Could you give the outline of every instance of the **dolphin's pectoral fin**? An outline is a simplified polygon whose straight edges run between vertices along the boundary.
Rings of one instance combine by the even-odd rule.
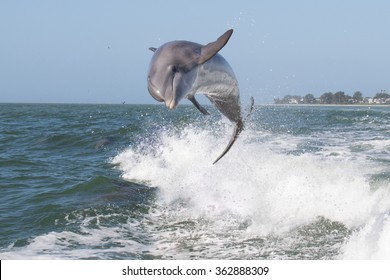
[[[210,59],[220,50],[224,47],[230,38],[233,32],[233,29],[231,29],[227,31],[215,41],[210,43],[206,45],[201,48],[201,53],[198,62],[198,64],[202,64]]]
[[[210,115],[208,111],[200,105],[193,95],[192,96],[188,96],[188,98],[201,113],[205,115]]]
[[[155,52],[157,49],[158,48],[152,47],[149,48],[150,51]]]
[[[237,123],[233,132],[233,134],[227,146],[220,156],[213,162],[213,164],[217,163],[230,149],[238,137],[241,132],[242,132],[244,128],[244,124],[241,119]]]

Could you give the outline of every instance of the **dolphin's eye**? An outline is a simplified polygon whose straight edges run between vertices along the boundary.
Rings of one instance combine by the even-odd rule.
[[[178,70],[176,66],[173,66],[172,68],[172,72],[174,75],[177,71],[178,73]]]

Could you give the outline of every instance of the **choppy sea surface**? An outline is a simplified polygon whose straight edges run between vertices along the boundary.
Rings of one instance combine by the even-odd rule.
[[[364,107],[256,106],[243,132],[229,153],[215,165],[211,165],[228,143],[233,127],[210,106],[211,116],[206,117],[190,106],[180,106],[173,112],[159,105],[82,105],[60,104],[0,104],[0,259],[390,259],[390,107]]]

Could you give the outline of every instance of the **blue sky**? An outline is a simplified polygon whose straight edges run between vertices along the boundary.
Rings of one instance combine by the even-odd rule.
[[[333,1],[209,1],[156,1],[150,0],[146,1],[52,0],[42,1],[0,0],[0,102],[119,103],[156,103],[146,90],[146,75],[152,53],[147,48],[151,46],[157,47],[168,41],[183,39],[205,44],[215,39],[228,29],[234,28],[234,33],[229,42],[220,52],[230,63],[239,81],[243,103],[253,94],[257,103],[272,103],[274,97],[282,97],[287,94],[303,95],[310,93],[318,96],[327,91],[335,92],[341,90],[351,95],[359,89],[366,96],[372,96],[384,89],[390,91],[390,1]]]

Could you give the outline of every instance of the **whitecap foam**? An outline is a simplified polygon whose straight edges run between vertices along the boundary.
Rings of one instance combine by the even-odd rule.
[[[141,226],[135,221],[129,218],[127,223],[112,227],[94,225],[92,229],[90,222],[94,219],[104,218],[111,219],[116,215],[108,214],[110,215],[100,215],[94,218],[88,217],[83,217],[77,231],[66,230],[58,232],[53,231],[30,239],[25,247],[15,247],[13,243],[4,252],[0,252],[0,259],[96,259],[107,259],[118,258],[122,255],[125,255],[127,259],[131,258],[136,259],[136,254],[142,251],[141,249],[146,247],[136,240],[143,238],[137,235],[143,233],[137,229]],[[69,224],[76,223],[72,219]]]
[[[186,201],[186,215],[196,218],[202,215],[217,219],[221,213],[228,212],[250,220],[251,224],[246,230],[263,236],[275,233],[280,234],[314,220],[320,216],[342,223],[351,228],[361,226],[375,213],[381,213],[387,210],[390,204],[390,196],[388,192],[375,191],[370,188],[368,176],[372,170],[370,164],[341,157],[332,158],[317,154],[308,153],[297,155],[281,153],[274,149],[275,140],[268,142],[259,135],[256,140],[248,135],[255,135],[247,130],[242,135],[229,153],[215,166],[211,165],[212,160],[228,140],[203,129],[187,128],[180,134],[162,133],[159,147],[152,153],[129,148],[118,155],[112,160],[123,171],[123,179],[148,183],[159,188],[160,192],[159,199],[168,204],[180,200]]]
[[[340,258],[349,259],[390,259],[390,217],[389,213],[385,213],[379,215],[375,217],[371,217],[362,228],[353,233],[346,244],[342,247]]]

